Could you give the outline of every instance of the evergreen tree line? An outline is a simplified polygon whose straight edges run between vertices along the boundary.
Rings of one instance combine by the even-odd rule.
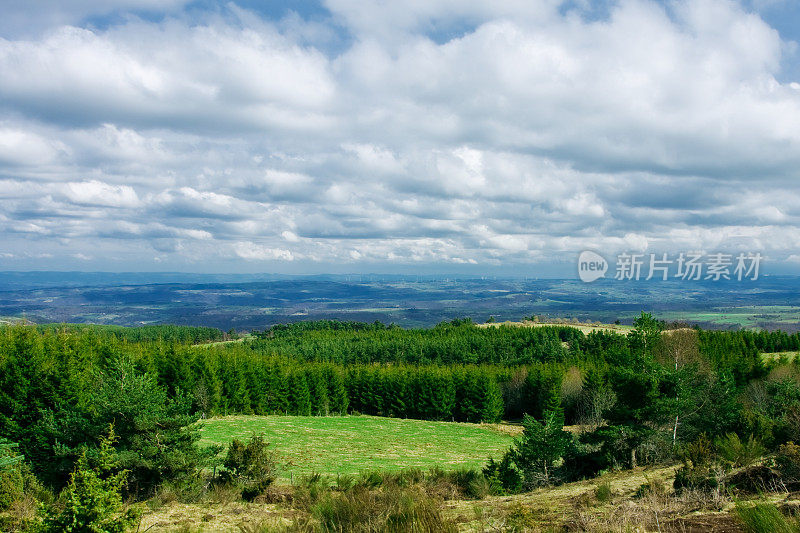
[[[376,323],[370,324],[330,321],[303,322],[289,325],[279,325],[257,334],[257,339],[247,344],[250,349],[264,355],[278,355],[304,361],[323,361],[343,364],[364,363],[455,364],[490,364],[514,366],[542,362],[564,361],[569,353],[568,344],[582,334],[578,329],[562,326],[523,328],[510,326],[478,327],[466,318],[442,323],[430,329],[408,329]]]
[[[519,419],[526,413],[538,417],[552,396],[561,397],[568,425],[579,422],[587,409],[580,398],[580,390],[607,381],[620,370],[639,367],[647,339],[597,331],[586,336],[575,328],[479,328],[464,320],[428,330],[407,330],[375,324],[339,323],[314,323],[278,328],[273,339],[242,344],[197,348],[175,342],[129,342],[116,336],[100,336],[92,329],[15,327],[0,329],[0,434],[14,435],[16,428],[27,426],[38,413],[62,403],[82,403],[95,378],[121,352],[129,355],[139,371],[153,375],[171,398],[183,393],[191,399],[194,409],[206,416],[235,413],[318,415],[355,412],[375,415],[463,421],[494,421],[500,418]],[[734,332],[698,332],[698,350],[716,373],[728,376],[739,388],[766,371],[751,340],[760,337]],[[406,363],[409,352],[430,354],[417,359],[438,361],[466,341],[474,351],[483,343],[491,353],[543,353],[551,349],[558,353],[524,365]],[[399,352],[381,357],[385,363],[351,363],[315,362],[348,358],[336,356],[350,348],[371,346],[372,351],[384,346],[375,335],[387,335],[385,341]],[[277,352],[274,345],[265,351],[264,344],[287,335],[298,351]],[[309,356],[316,350],[328,349],[330,355]],[[401,342],[405,333],[410,339],[406,346]],[[331,340],[328,346],[320,342],[321,337]],[[369,355],[352,359],[372,359]]]
[[[95,335],[101,337],[112,337],[130,342],[152,342],[159,341],[186,344],[197,344],[206,342],[219,341],[225,339],[225,334],[217,328],[174,325],[151,325],[132,327],[109,325],[85,324],[38,324],[35,329],[42,332],[69,331]]]
[[[123,449],[137,452],[124,455],[133,491],[148,494],[165,478],[191,477],[200,463],[192,422],[204,416],[237,413],[318,415],[355,412],[386,416],[478,422],[520,418],[526,414],[540,420],[548,413],[560,412],[557,423],[580,424],[589,428],[580,438],[579,455],[571,461],[578,478],[609,467],[653,461],[679,443],[694,441],[706,432],[711,438],[735,433],[745,438],[752,434],[769,447],[800,438],[800,374],[797,363],[762,362],[750,336],[734,332],[703,332],[690,329],[663,332],[656,320],[643,315],[630,335],[568,333],[542,337],[547,344],[555,340],[566,355],[524,365],[474,364],[410,364],[403,362],[350,363],[307,361],[295,354],[265,354],[260,343],[195,347],[175,342],[129,342],[116,336],[100,337],[92,331],[18,326],[0,329],[0,437],[13,441],[45,482],[62,485],[87,442],[97,442],[113,423]],[[505,329],[496,333],[465,323],[442,325],[430,340],[453,339],[461,332],[474,339],[484,335],[500,346]],[[336,334],[352,340],[354,332],[345,328]],[[294,338],[321,334],[312,327]],[[372,332],[385,333],[394,329],[373,327]],[[414,329],[410,338],[423,338]]]
[[[507,368],[487,365],[381,365],[318,363],[300,363],[292,360],[246,355],[237,350],[222,348],[213,350],[168,351],[159,353],[152,359],[146,356],[139,360],[140,368],[157,376],[159,383],[172,394],[187,390],[194,399],[196,409],[206,416],[237,413],[250,414],[322,415],[356,413],[393,417],[476,422],[496,422],[505,414],[503,390],[509,372]]]

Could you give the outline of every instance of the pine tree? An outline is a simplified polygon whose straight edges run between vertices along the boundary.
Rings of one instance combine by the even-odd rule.
[[[285,370],[280,366],[276,364],[270,368],[268,383],[268,387],[267,396],[269,408],[269,412],[273,414],[286,414],[291,410],[290,393],[290,383],[289,376]]]
[[[408,408],[407,401],[407,376],[404,368],[396,368],[388,372],[384,372],[382,383],[382,395],[387,415],[394,417],[406,417]]]
[[[563,427],[564,421],[564,409],[563,411],[560,387],[554,384],[545,393],[542,406],[543,417],[553,418],[553,424]]]
[[[310,392],[311,412],[316,415],[327,415],[330,411],[330,404],[324,370],[318,366],[314,366],[309,368],[306,372],[306,376],[309,386]]]
[[[293,414],[307,416],[311,414],[311,399],[308,384],[304,373],[298,370],[294,370],[291,375],[290,380],[290,391],[291,407]]]
[[[342,371],[336,368],[330,366],[326,368],[326,373],[328,388],[328,396],[330,404],[330,408],[331,412],[343,415],[348,412],[349,399]]]
[[[61,510],[46,517],[42,528],[45,533],[84,532],[123,533],[134,525],[139,517],[136,508],[125,509],[122,498],[122,493],[128,474],[128,470],[120,470],[113,446],[116,437],[111,426],[107,436],[101,439],[95,467],[90,466],[86,451],[81,455],[63,495],[64,505]]]
[[[195,385],[193,393],[196,408],[200,410],[204,417],[210,416],[218,412],[220,408],[222,397],[222,385],[217,368],[216,361],[205,351],[199,353],[195,358],[192,364],[192,369]]]
[[[236,369],[231,377],[232,384],[229,395],[230,407],[236,412],[244,414],[252,414],[252,404],[249,389],[248,391],[247,380],[242,369]]]
[[[481,422],[499,422],[503,412],[503,403],[502,394],[494,376],[487,372],[485,372],[481,380],[481,387],[480,410],[479,414]]]
[[[563,421],[556,412],[547,411],[541,422],[526,414],[523,420],[523,434],[515,443],[511,453],[514,462],[522,472],[525,486],[529,490],[537,486],[545,485],[550,486],[555,480],[554,464],[563,457],[572,441],[572,436],[567,432],[563,430]]]

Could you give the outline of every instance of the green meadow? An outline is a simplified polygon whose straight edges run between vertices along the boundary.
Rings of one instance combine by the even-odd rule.
[[[303,416],[231,416],[214,418],[203,421],[201,445],[227,445],[233,438],[246,439],[254,435],[263,435],[273,448],[280,468],[280,477],[284,480],[312,473],[331,475],[344,474],[356,474],[377,469],[396,470],[412,467],[427,469],[435,466],[447,469],[483,467],[490,456],[497,458],[511,445],[514,436],[521,431],[517,426],[493,424],[476,424],[360,416],[307,417]]]

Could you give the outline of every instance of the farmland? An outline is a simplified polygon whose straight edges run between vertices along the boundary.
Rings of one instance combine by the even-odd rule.
[[[428,327],[456,317],[471,317],[477,324],[489,320],[518,322],[534,313],[545,321],[558,319],[630,325],[641,310],[651,311],[661,320],[694,322],[705,328],[730,329],[738,327],[797,330],[800,323],[800,303],[796,277],[765,277],[744,287],[731,282],[689,282],[678,281],[630,283],[602,280],[589,284],[572,279],[551,279],[400,276],[332,276],[204,275],[137,274],[37,273],[0,272],[0,315],[15,320],[24,317],[36,323],[55,322],[93,323],[132,326],[151,324],[200,325],[242,331],[262,330],[274,324],[308,320],[331,319],[392,323],[405,327]]]

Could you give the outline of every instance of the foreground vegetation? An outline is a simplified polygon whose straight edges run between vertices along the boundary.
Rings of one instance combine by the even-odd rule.
[[[415,514],[423,514],[406,503],[411,499],[420,504],[418,509],[434,515],[438,529],[425,529],[424,516],[416,520],[417,531],[445,531],[452,529],[467,532],[525,531],[652,532],[662,531],[797,532],[796,510],[800,504],[797,493],[767,493],[757,494],[692,491],[675,492],[672,486],[675,467],[665,467],[639,467],[635,469],[608,473],[594,479],[541,488],[518,495],[477,495],[463,491],[465,475],[459,477],[416,471],[383,475],[372,473],[338,480],[309,477],[298,480],[290,487],[274,487],[255,502],[244,502],[235,494],[221,490],[211,492],[198,502],[187,504],[167,498],[151,503],[141,518],[140,530],[162,531],[318,531],[322,522],[327,521],[332,531],[387,531],[388,518],[412,520]],[[481,485],[472,481],[473,490],[480,491]],[[401,525],[394,531],[411,531]],[[362,526],[371,523],[373,530]]]
[[[300,531],[445,531],[468,527],[524,530],[559,523],[574,529],[592,529],[592,519],[623,530],[638,520],[645,527],[681,517],[690,509],[735,511],[725,516],[739,524],[766,522],[791,532],[796,524],[769,502],[750,508],[745,503],[757,494],[785,497],[800,486],[800,368],[799,359],[762,354],[798,351],[800,336],[776,332],[711,332],[662,323],[643,313],[627,334],[600,330],[587,333],[565,326],[481,328],[464,319],[423,330],[405,330],[387,325],[324,321],[273,327],[241,342],[194,346],[198,339],[219,340],[217,333],[170,327],[121,334],[94,328],[11,326],[0,328],[0,477],[0,509],[3,529],[59,531],[125,531],[158,506],[233,501],[275,505],[278,521],[267,526]],[[632,492],[646,511],[615,522],[621,508],[617,490],[603,481],[610,474],[641,471],[660,472]],[[594,492],[556,514],[538,511],[522,496],[590,484]],[[521,421],[522,431],[512,442],[486,428],[456,424],[452,421],[494,423],[502,418]],[[473,515],[449,513],[466,499],[505,509],[503,497],[523,503],[496,516],[482,504],[472,503]],[[357,448],[344,438],[352,421],[372,437],[359,461]],[[319,454],[325,434],[337,436],[339,450],[326,457]],[[328,415],[309,423],[307,418],[241,418],[250,415]],[[436,464],[414,458],[425,449],[435,445]],[[300,468],[286,483],[286,458]],[[594,501],[601,501],[609,516],[599,516]],[[364,414],[417,420],[413,422],[368,417]],[[418,468],[390,472],[405,462]],[[356,457],[356,463],[340,462],[346,456]]]

